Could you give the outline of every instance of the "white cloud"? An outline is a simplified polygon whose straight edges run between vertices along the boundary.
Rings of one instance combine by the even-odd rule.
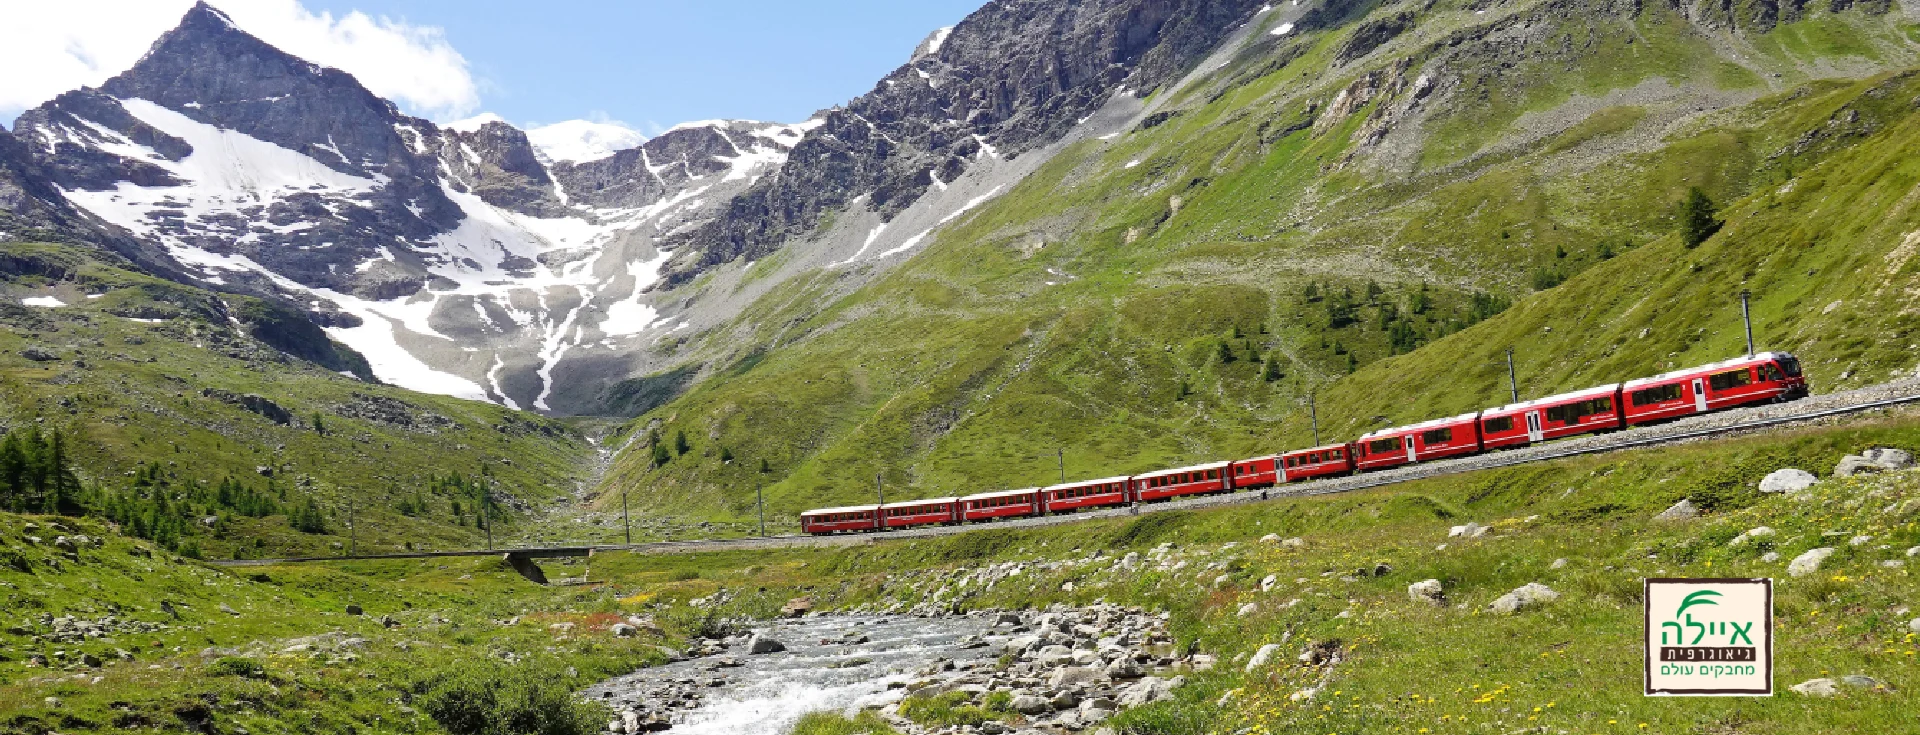
[[[212,4],[226,12],[239,27],[293,55],[351,73],[374,93],[389,98],[415,114],[444,119],[469,114],[479,107],[479,85],[469,71],[466,61],[447,41],[441,29],[353,11],[337,17],[328,12],[311,13],[297,0],[211,0]],[[132,66],[161,34],[176,26],[194,0],[59,0],[55,2],[7,2],[7,22],[0,25],[0,68],[13,71],[0,74],[0,114],[12,115],[80,86],[95,86]]]

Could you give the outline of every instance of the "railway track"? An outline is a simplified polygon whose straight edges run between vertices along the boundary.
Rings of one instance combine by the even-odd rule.
[[[1836,394],[1814,396],[1794,403],[1743,408],[1696,417],[1669,424],[1575,438],[1489,454],[1444,460],[1349,477],[1325,479],[1259,491],[1192,497],[1167,502],[961,526],[931,527],[864,535],[822,536],[797,535],[605,545],[583,545],[250,560],[218,560],[209,563],[229,567],[267,566],[298,563],[490,556],[537,558],[578,557],[614,551],[648,554],[672,554],[789,548],[858,546],[889,539],[935,537],[988,528],[1031,528],[1176,510],[1221,507],[1276,499],[1337,494],[1456,474],[1747,433],[1920,403],[1920,378]]]

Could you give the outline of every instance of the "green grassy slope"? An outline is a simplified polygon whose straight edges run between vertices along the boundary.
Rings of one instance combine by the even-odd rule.
[[[1232,62],[1165,100],[1172,116],[1113,140],[1074,144],[1013,189],[942,231],[924,252],[849,296],[834,298],[832,272],[787,282],[703,344],[717,375],[629,425],[635,448],[623,453],[601,490],[633,492],[650,510],[711,518],[750,518],[756,485],[780,519],[799,509],[871,499],[878,474],[896,499],[1055,482],[1060,451],[1069,477],[1097,476],[1271,451],[1308,441],[1307,394],[1321,393],[1322,426],[1343,440],[1380,421],[1408,420],[1495,403],[1505,347],[1519,349],[1525,390],[1533,394],[1723,357],[1735,344],[1734,290],[1754,288],[1767,345],[1804,351],[1822,389],[1883,378],[1903,362],[1905,264],[1882,259],[1903,243],[1903,158],[1917,86],[1881,70],[1914,64],[1916,47],[1894,17],[1857,10],[1729,31],[1662,6],[1634,10],[1593,3],[1537,3],[1487,12],[1449,5],[1376,8],[1366,21],[1256,37]],[[1693,186],[1728,205],[1729,226],[1708,245],[1686,252],[1673,238],[1675,204]],[[1405,10],[1415,20],[1367,53],[1355,28]],[[657,467],[648,440],[687,434],[691,450]],[[1889,274],[1870,284],[1857,277],[1865,262]],[[1861,80],[1814,80],[1850,68]]]
[[[591,448],[567,425],[485,404],[371,385],[293,356],[255,337],[259,303],[161,281],[105,262],[74,245],[0,244],[0,261],[9,265],[0,288],[15,299],[54,297],[69,305],[56,309],[0,303],[0,429],[22,435],[32,430],[64,432],[79,478],[92,494],[130,493],[149,500],[165,494],[187,520],[203,553],[210,556],[334,553],[331,545],[348,543],[347,506],[353,505],[358,550],[471,547],[480,542],[473,502],[446,480],[457,475],[467,486],[491,476],[509,520],[569,496],[586,477]],[[217,501],[218,485],[229,479],[275,501],[275,511],[256,519]],[[302,533],[289,529],[286,514],[313,498],[326,518],[327,534]],[[218,517],[210,528],[198,521]]]
[[[1876,446],[1920,447],[1920,415],[1910,410],[1830,426],[1466,474],[1355,493],[1085,522],[1071,529],[985,529],[954,536],[840,549],[644,558],[610,555],[595,564],[619,586],[641,586],[656,606],[728,589],[739,593],[738,612],[767,615],[786,597],[806,594],[821,608],[905,609],[928,602],[970,610],[1112,603],[1168,611],[1177,650],[1194,645],[1220,660],[1208,673],[1190,673],[1175,700],[1123,713],[1109,724],[1121,733],[1515,733],[1714,733],[1893,732],[1909,721],[1920,681],[1911,600],[1919,592],[1906,551],[1920,542],[1920,472],[1841,479],[1824,476],[1840,456]],[[1662,576],[1775,578],[1774,698],[1652,698],[1641,695],[1642,579]],[[1760,478],[1780,467],[1806,467],[1825,478],[1802,498],[1764,496],[1755,489]],[[1509,616],[1486,611],[1495,598],[1528,583],[1544,583],[1562,596],[1550,604]],[[1829,700],[1787,690],[1808,679],[1870,676],[1884,688],[1848,688]],[[1794,577],[1784,570],[1791,559],[1816,547],[1838,547],[1816,574]],[[1691,522],[1654,522],[1649,518],[1684,497],[1707,509]],[[1442,581],[1448,605],[1411,600],[1407,586],[1428,578]],[[1321,644],[1340,650],[1338,665],[1308,664],[1295,657]],[[1272,664],[1248,674],[1246,658],[1265,643],[1281,644]],[[1449,528],[1472,520],[1492,529],[1482,538],[1450,538]],[[1762,525],[1774,535],[1736,544],[1732,539]],[[1259,541],[1266,534],[1303,539],[1299,548]],[[816,720],[813,732],[861,732]],[[666,583],[688,568],[700,570],[700,579]],[[1126,569],[1117,561],[1137,552],[1140,566]]]

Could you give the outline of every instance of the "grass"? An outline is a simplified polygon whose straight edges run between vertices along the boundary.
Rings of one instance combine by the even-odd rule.
[[[1782,465],[1824,470],[1842,455],[1873,446],[1920,447],[1920,412],[1902,411],[1812,428],[1446,477],[1339,496],[1290,498],[1231,508],[1092,521],[1061,529],[988,529],[922,541],[888,540],[862,547],[646,556],[610,552],[581,563],[549,561],[549,576],[591,577],[599,587],[534,587],[495,559],[405,560],[222,570],[170,556],[87,521],[0,514],[0,543],[23,562],[0,565],[8,627],[0,631],[0,732],[244,729],[260,733],[323,731],[575,732],[606,720],[554,694],[661,660],[652,646],[739,620],[772,618],[790,597],[810,596],[821,609],[903,609],[935,597],[968,610],[1111,602],[1168,612],[1176,648],[1195,644],[1222,661],[1213,671],[1191,675],[1173,700],[1124,712],[1111,723],[1123,733],[1282,732],[1502,732],[1543,725],[1580,732],[1703,731],[1732,727],[1748,733],[1864,731],[1902,721],[1920,684],[1901,607],[1918,591],[1908,570],[1880,565],[1920,542],[1920,474],[1824,481],[1804,501],[1759,495],[1756,480]],[[1892,687],[1825,700],[1784,693],[1770,700],[1648,699],[1638,693],[1639,579],[1656,575],[1778,577],[1777,684],[1861,672]],[[109,614],[166,628],[65,643],[48,640],[39,614],[95,619]],[[920,696],[902,711],[935,726],[1015,717],[999,705]],[[1491,599],[1527,582],[1543,582],[1564,595],[1556,604],[1511,617],[1481,613]],[[1816,577],[1790,578],[1758,557],[1771,550],[1787,559],[1819,544],[1842,547]],[[889,732],[875,717],[809,716],[796,733]],[[610,624],[634,613],[659,620],[669,637],[613,638]],[[100,535],[106,545],[66,557],[29,534]],[[1344,661],[1330,670],[1293,661],[1300,646],[1338,640]],[[1443,580],[1452,608],[1408,601],[1405,586],[1428,577]],[[1282,663],[1251,676],[1241,672],[1245,654],[1286,637]],[[1670,525],[1646,520],[1683,496],[1706,509],[1703,519]],[[1486,538],[1448,539],[1446,529],[1471,519],[1494,528]],[[1759,524],[1778,530],[1769,543],[1729,546],[1729,539]],[[1268,533],[1304,539],[1301,549],[1256,542]],[[732,593],[718,610],[688,606],[723,589]],[[1868,546],[1838,544],[1831,533],[1874,536]],[[1147,565],[1127,572],[1112,560],[1139,552]],[[1302,704],[1290,695],[1317,684],[1321,694]],[[1027,567],[1021,576],[988,577],[1012,563]],[[349,601],[366,607],[364,617],[342,614]],[[51,669],[29,665],[36,652],[53,662]],[[1258,603],[1252,617],[1235,615],[1244,602]],[[968,595],[949,594],[963,576]]]
[[[1323,436],[1345,440],[1385,423],[1415,421],[1505,402],[1505,348],[1515,348],[1523,394],[1542,395],[1724,358],[1740,349],[1735,293],[1753,289],[1761,345],[1802,353],[1820,390],[1858,386],[1912,367],[1911,259],[1900,254],[1912,223],[1905,193],[1916,116],[1902,104],[1920,91],[1908,74],[1808,83],[1652,136],[1645,121],[1675,112],[1663,103],[1608,107],[1526,146],[1405,174],[1372,170],[1356,142],[1383,100],[1317,127],[1315,112],[1361,72],[1326,66],[1344,31],[1311,32],[1272,47],[1287,62],[1271,69],[1252,51],[1187,92],[1185,113],[1154,128],[1068,147],[1007,193],[956,221],[917,257],[843,297],[828,273],[784,283],[705,344],[725,370],[628,424],[627,434],[686,432],[694,451],[656,468],[642,443],[620,456],[601,487],[600,509],[609,510],[622,489],[647,513],[752,527],[763,489],[771,528],[793,530],[798,510],[888,497],[932,497],[1036,485],[1085,478],[1268,452],[1312,442],[1308,397],[1315,396]],[[1432,111],[1424,151],[1452,161],[1503,135],[1512,118],[1657,77],[1752,90],[1686,19],[1660,8],[1594,25],[1598,40],[1566,69],[1541,59],[1497,75],[1498,57],[1461,68],[1483,76],[1496,105]],[[1672,239],[1674,203],[1696,186],[1722,205],[1729,226],[1706,246],[1688,251]],[[1470,21],[1444,13],[1407,39],[1437,38]],[[1887,64],[1912,56],[1907,41],[1869,33]],[[1326,293],[1356,293],[1352,320],[1333,320]],[[1882,21],[1843,12],[1819,23],[1873,27]],[[1620,141],[1595,161],[1589,141]],[[1475,304],[1513,304],[1494,318]],[[1603,51],[1632,37],[1631,54]]]
[[[221,533],[199,539],[206,554],[217,557],[339,553],[351,541],[360,550],[472,548],[483,537],[474,520],[473,498],[456,498],[430,478],[491,476],[503,503],[528,509],[547,507],[585,478],[591,448],[566,424],[477,402],[425,395],[362,382],[292,357],[253,338],[223,314],[220,300],[208,292],[137,274],[76,245],[0,243],[0,258],[14,265],[0,279],[0,288],[15,298],[51,295],[70,305],[52,309],[0,304],[0,418],[0,429],[19,429],[29,424],[66,431],[84,483],[108,490],[123,490],[136,470],[157,465],[156,477],[175,492],[235,479],[294,505],[309,495],[320,500],[333,534],[294,533],[281,517],[228,519]],[[244,407],[238,397],[262,396],[287,413],[280,420]],[[403,515],[397,507],[417,493],[427,502],[424,511]],[[60,359],[36,362],[22,356],[32,346]],[[347,514],[351,503],[358,532],[348,539]],[[467,507],[460,517],[451,512],[456,499]]]

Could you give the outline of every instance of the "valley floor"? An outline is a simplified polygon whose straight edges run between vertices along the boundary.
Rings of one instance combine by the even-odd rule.
[[[1901,409],[1818,427],[1471,473],[1340,495],[1091,521],[1063,529],[989,529],[935,539],[886,541],[852,548],[722,552],[675,556],[599,555],[586,562],[548,562],[547,576],[579,583],[535,587],[496,559],[361,562],[223,570],[154,550],[89,520],[1,515],[0,732],[597,732],[610,716],[570,692],[646,665],[732,619],[771,619],[792,598],[809,597],[815,609],[902,613],[1110,603],[1166,612],[1175,649],[1210,655],[1219,665],[1189,674],[1168,700],[1131,708],[1102,723],[1120,733],[1443,732],[1715,733],[1894,732],[1909,724],[1920,683],[1911,606],[1919,594],[1906,553],[1920,543],[1920,471],[1832,478],[1840,458],[1877,446],[1920,448],[1920,411]],[[1640,696],[1641,580],[1651,576],[1776,578],[1776,697],[1659,699]],[[1029,716],[985,706],[906,701],[892,715],[985,733],[985,718],[1023,729]],[[1758,480],[1784,466],[1813,470],[1822,481],[1794,497],[1759,493]],[[1552,588],[1558,599],[1513,613],[1493,612],[1494,600],[1532,582]],[[802,722],[805,732],[886,731],[886,720],[827,715]],[[1789,575],[1788,563],[1815,548],[1835,549],[1812,574]],[[1702,512],[1690,520],[1651,520],[1684,498]],[[1800,694],[1789,688],[1820,678],[1835,682],[1832,696]],[[1443,606],[1408,587],[1438,579]],[[647,622],[624,638],[613,627],[631,617]],[[1455,537],[1451,529],[1471,523],[1489,530]]]

